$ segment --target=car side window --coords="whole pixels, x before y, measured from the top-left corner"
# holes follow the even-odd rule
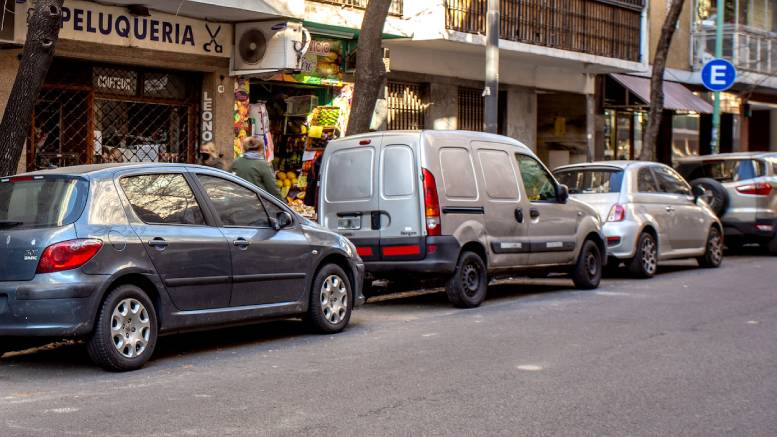
[[[657,186],[656,181],[651,170],[647,166],[639,169],[637,176],[637,188],[638,192],[645,193],[655,193],[659,191]]]
[[[238,184],[218,177],[198,174],[197,177],[214,207],[221,221],[224,226],[261,228],[270,227],[270,222],[266,211],[257,193]]]
[[[285,211],[285,210],[268,199],[263,197],[262,201],[267,212],[270,218],[271,222],[277,218],[278,214]]]
[[[182,174],[147,174],[121,178],[119,183],[135,213],[144,223],[151,224],[186,225],[205,225],[205,220],[201,209],[190,186]]]
[[[516,154],[516,158],[518,162],[520,171],[527,197],[531,201],[557,201],[556,185],[553,179],[546,169],[535,159],[526,155]]]
[[[691,190],[688,184],[678,175],[672,170],[666,167],[658,166],[654,166],[653,169],[655,176],[658,182],[660,191],[667,193],[683,195],[691,195]]]

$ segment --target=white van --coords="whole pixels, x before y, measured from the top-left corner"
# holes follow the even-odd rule
[[[446,280],[449,300],[459,307],[476,307],[484,300],[489,278],[520,273],[569,272],[578,288],[596,288],[599,283],[606,249],[597,212],[586,204],[569,198],[566,187],[559,184],[531,150],[516,140],[499,135],[462,131],[388,131],[352,136],[330,142],[323,156],[319,218],[322,225],[351,239],[365,263],[370,278],[396,280],[437,278]]]

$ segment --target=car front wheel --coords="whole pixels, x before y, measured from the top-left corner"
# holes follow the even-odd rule
[[[313,284],[307,318],[312,328],[317,332],[326,334],[340,332],[346,327],[350,319],[352,308],[352,288],[349,280],[342,268],[334,264],[327,264],[319,270]]]
[[[717,227],[712,227],[709,232],[704,255],[698,258],[699,266],[706,268],[716,268],[721,265],[723,258],[723,239],[721,233]]]
[[[601,279],[602,271],[602,255],[600,249],[593,240],[586,240],[582,247],[574,270],[572,276],[573,281],[576,287],[580,289],[594,289],[598,287]]]
[[[117,287],[106,296],[99,310],[94,331],[87,342],[87,350],[94,363],[110,371],[127,371],[139,369],[147,362],[153,353],[157,340],[158,333],[157,318],[154,306],[146,293],[137,286],[127,284]]]

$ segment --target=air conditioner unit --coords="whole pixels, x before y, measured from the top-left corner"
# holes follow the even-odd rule
[[[245,75],[287,70],[299,70],[301,62],[310,44],[311,39],[308,31],[300,23],[271,21],[267,22],[239,23],[235,24],[235,45],[232,63],[234,75]]]

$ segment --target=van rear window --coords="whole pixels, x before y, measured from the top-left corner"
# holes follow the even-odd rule
[[[616,169],[569,169],[555,172],[554,174],[558,181],[568,187],[570,194],[595,194],[620,192],[622,184],[624,171]]]
[[[373,193],[373,175],[375,151],[372,147],[339,150],[333,153],[328,163],[327,174],[327,180],[325,190],[325,197],[327,201],[332,202],[363,201],[372,199]]]
[[[88,191],[88,182],[81,178],[58,175],[54,176],[23,176],[0,179],[0,229],[21,229],[59,227],[71,224],[79,218],[84,208]]]

